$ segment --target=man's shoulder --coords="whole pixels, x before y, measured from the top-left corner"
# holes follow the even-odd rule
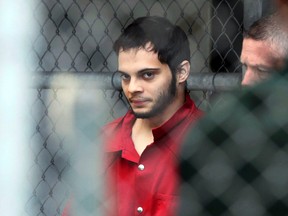
[[[195,102],[190,96],[191,95],[187,95],[186,98],[186,102],[185,106],[188,107],[189,110],[190,108],[191,118],[192,119],[194,120],[199,118],[203,116],[205,112],[199,107],[197,106]]]
[[[121,134],[121,128],[124,117],[124,116],[121,117],[119,117],[103,126],[101,129],[101,136],[103,143],[105,151],[110,151],[110,149],[113,149],[114,144],[118,142],[113,142],[118,139],[119,134]]]
[[[119,117],[110,122],[109,122],[105,125],[103,126],[102,130],[106,131],[110,131],[110,132],[114,131],[118,126],[119,128],[119,125],[121,125],[125,117],[125,115],[120,117]]]
[[[135,118],[131,111],[129,111],[123,116],[119,117],[108,123],[102,127],[102,132],[105,132],[107,134],[116,132],[124,125],[122,124],[126,124],[133,120]]]

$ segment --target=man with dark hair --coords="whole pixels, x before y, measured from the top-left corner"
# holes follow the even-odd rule
[[[122,89],[130,107],[127,113],[123,116],[106,125],[101,132],[103,136],[105,187],[105,195],[100,205],[100,214],[111,216],[128,216],[142,214],[148,216],[176,216],[179,198],[179,161],[180,145],[184,136],[188,130],[203,114],[192,101],[186,88],[186,81],[190,72],[190,54],[188,38],[181,28],[172,24],[165,18],[153,16],[138,18],[125,28],[123,32],[114,44],[114,49],[118,57],[118,71],[121,75],[122,81]],[[67,216],[77,212],[77,200],[70,199],[62,215]],[[88,203],[88,206],[93,200]]]
[[[285,58],[288,54],[288,34],[280,23],[279,20],[279,13],[274,13],[267,16],[261,18],[252,24],[247,31],[244,32],[244,37],[242,46],[241,61],[243,65],[244,74],[243,75],[242,85],[251,85],[259,82],[266,79],[270,76],[272,72],[279,69],[284,66]]]
[[[176,215],[178,200],[179,179],[178,166],[178,156],[182,139],[187,130],[202,114],[190,98],[186,88],[186,83],[190,70],[190,56],[189,43],[186,35],[180,27],[173,25],[165,18],[153,16],[154,17],[142,17],[137,19],[126,28],[114,44],[114,49],[118,56],[118,70],[122,78],[122,88],[131,108],[124,117],[115,120],[104,128],[104,147],[108,157],[106,170],[108,191],[105,200],[110,202],[108,206],[108,215],[117,215],[122,216],[141,214],[153,216],[160,215],[167,216]]]

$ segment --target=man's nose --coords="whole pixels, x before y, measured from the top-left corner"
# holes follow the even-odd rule
[[[143,90],[143,89],[141,81],[135,78],[132,78],[129,83],[128,87],[128,91],[131,93],[144,91]]]
[[[255,72],[249,68],[248,67],[244,73],[243,71],[243,76],[241,84],[244,85],[248,85],[250,86],[256,83],[257,82],[256,78],[257,80]]]

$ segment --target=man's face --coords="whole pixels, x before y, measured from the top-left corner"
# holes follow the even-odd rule
[[[158,59],[157,53],[142,48],[140,49],[130,49],[126,51],[120,51],[118,62],[119,66],[118,69],[122,75],[122,88],[126,97],[127,98],[134,113],[137,118],[150,118],[160,114],[172,104],[176,94],[176,86],[175,79],[173,79],[171,71],[167,64],[162,64]]]
[[[244,38],[242,48],[241,58],[241,62],[244,68],[243,71],[244,72],[242,81],[242,85],[252,85],[257,83],[268,78],[271,74],[273,70],[281,68],[283,66],[284,60],[276,48],[272,47],[267,42],[263,41],[258,41],[248,38]]]

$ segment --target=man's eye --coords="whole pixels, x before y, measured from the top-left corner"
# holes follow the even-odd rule
[[[272,75],[271,70],[271,69],[259,67],[256,68],[257,72],[256,72],[258,76],[258,77],[260,80],[264,80],[268,78],[268,77]]]
[[[269,68],[257,67],[257,71],[259,71],[261,73],[267,73],[271,72],[271,69]]]
[[[121,74],[121,79],[124,80],[129,80],[130,78],[130,76],[126,74]]]
[[[154,76],[155,75],[151,72],[145,72],[143,75],[144,78],[147,79],[152,79]]]

